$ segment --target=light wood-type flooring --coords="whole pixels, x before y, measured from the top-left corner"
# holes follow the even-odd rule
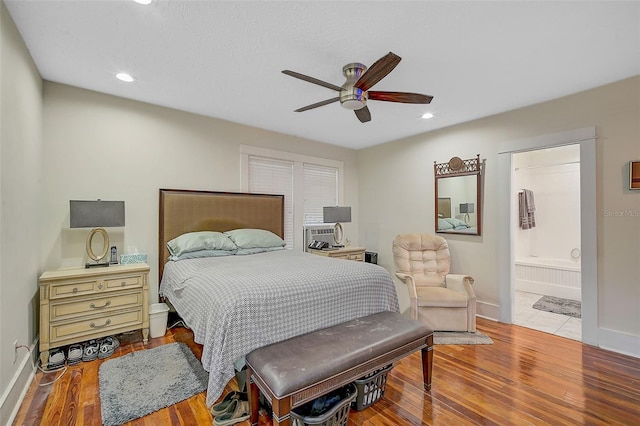
[[[434,352],[433,386],[430,393],[423,392],[419,352],[397,363],[389,375],[384,397],[370,408],[350,414],[349,425],[574,425],[640,425],[640,359],[603,350],[571,340],[518,326],[478,319],[478,329],[495,340],[493,345],[436,345]],[[37,386],[53,379],[55,374],[38,372],[15,419],[14,425],[101,425],[98,368],[102,361],[98,360],[71,367],[54,385]],[[182,402],[132,422],[127,425],[206,425],[212,422],[203,393]],[[186,342],[199,358],[202,348],[193,342],[192,333],[187,329],[177,327],[170,330],[164,337],[153,339],[145,347],[137,333],[125,340],[113,356],[118,356],[172,342]],[[260,425],[269,424],[269,417],[261,416]],[[236,386],[234,379],[225,392]]]

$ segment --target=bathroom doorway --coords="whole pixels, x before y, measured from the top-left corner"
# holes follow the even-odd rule
[[[598,320],[597,258],[596,161],[596,130],[594,126],[565,132],[540,136],[527,139],[505,141],[498,147],[498,212],[497,223],[505,225],[498,227],[498,251],[499,321],[507,323],[514,323],[515,289],[515,271],[516,251],[513,243],[518,225],[518,199],[514,196],[519,188],[512,187],[514,170],[513,157],[519,153],[575,144],[579,146],[580,156],[580,205],[579,212],[580,234],[580,266],[581,284],[580,288],[581,304],[581,342],[595,346],[599,345]]]
[[[576,340],[581,341],[581,312],[580,173],[580,144],[571,144],[562,146],[513,153],[512,159],[512,195],[517,201],[517,220],[513,231],[514,271],[512,282],[515,294],[513,309],[513,324]]]

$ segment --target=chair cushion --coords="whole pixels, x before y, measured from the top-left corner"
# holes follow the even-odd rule
[[[418,307],[458,307],[463,308],[468,306],[468,300],[466,295],[454,290],[442,287],[416,287],[416,290],[418,298]]]

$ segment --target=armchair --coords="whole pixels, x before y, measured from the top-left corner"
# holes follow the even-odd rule
[[[410,310],[411,318],[421,321],[432,330],[443,331],[461,331],[476,332],[476,296],[471,286],[475,280],[469,275],[449,274],[450,266],[450,254],[447,241],[440,236],[428,234],[404,234],[396,236],[393,242],[393,255],[397,277],[408,286],[411,305]]]

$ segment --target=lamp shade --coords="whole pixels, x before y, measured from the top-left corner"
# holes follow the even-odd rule
[[[323,223],[351,223],[351,207],[327,206],[329,207],[323,207]]]
[[[106,201],[98,200],[94,201],[74,200],[70,200],[70,228],[116,227],[120,227],[125,226],[125,206],[124,201]]]
[[[474,213],[474,204],[472,203],[461,203],[459,207],[460,209],[460,213]]]

